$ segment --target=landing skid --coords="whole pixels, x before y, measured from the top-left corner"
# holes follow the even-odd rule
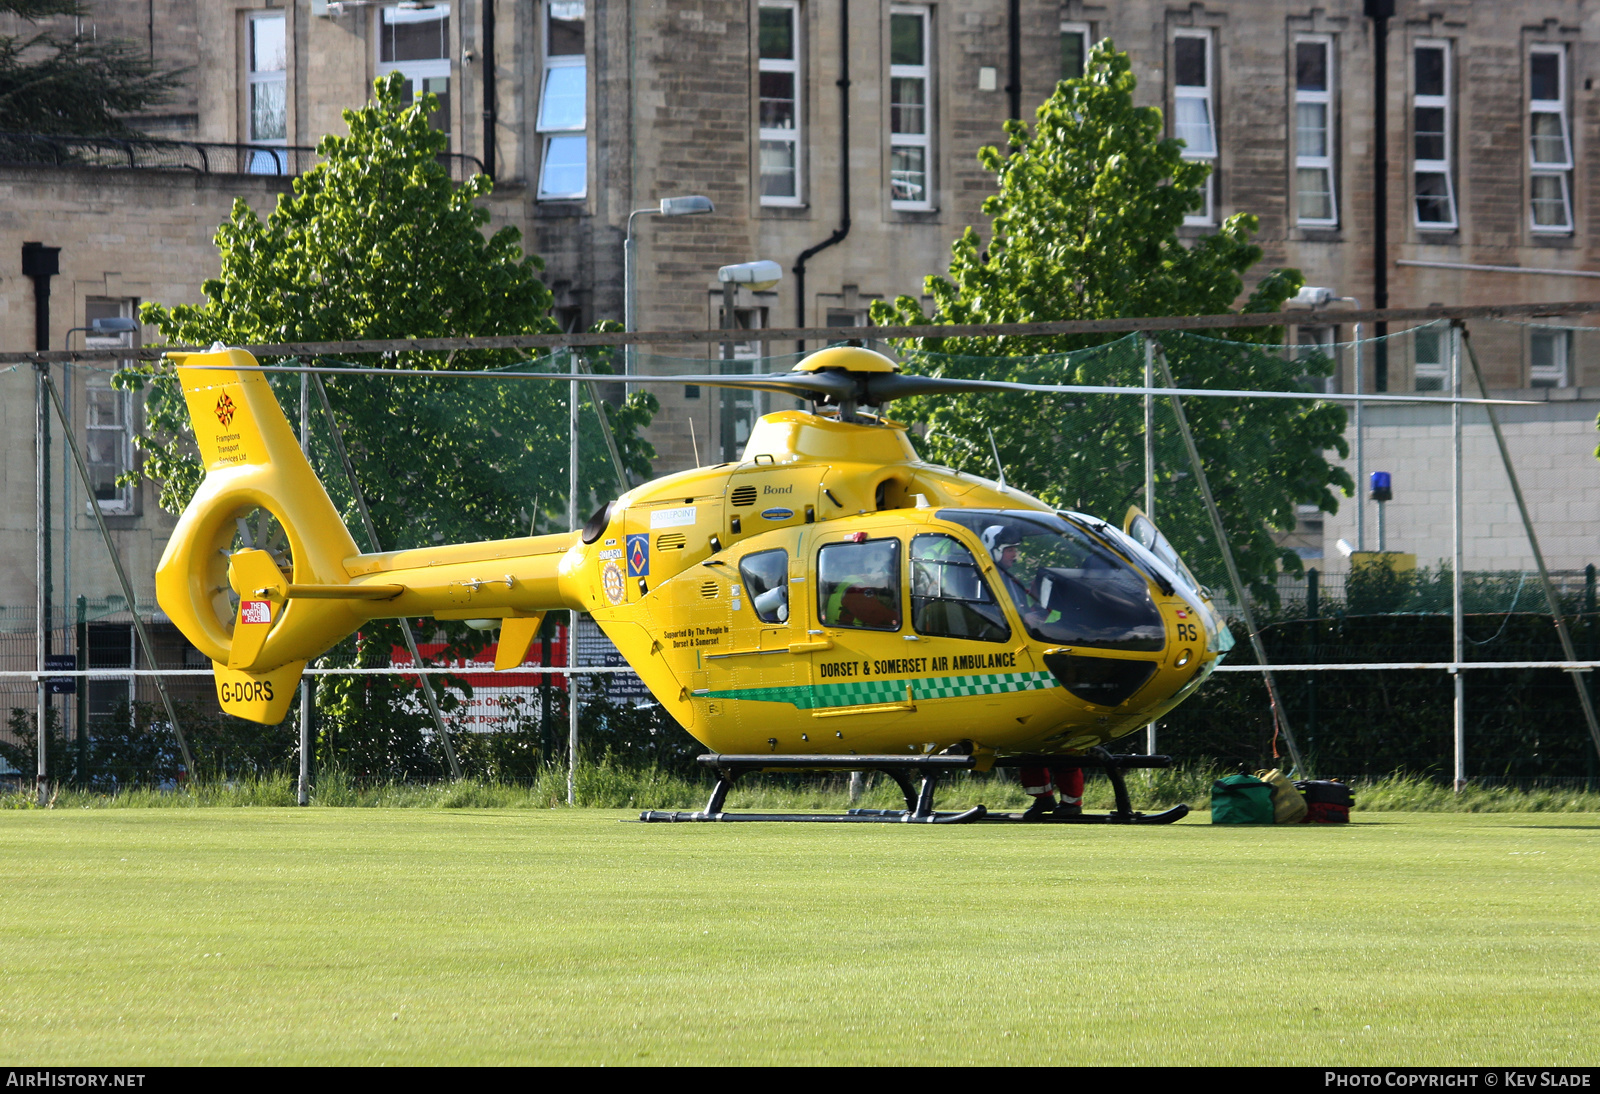
[[[1115,755],[1098,746],[1079,756],[1013,756],[995,762],[997,767],[1084,767],[1104,770],[1112,784],[1117,808],[1108,813],[1042,817],[1026,821],[1023,813],[991,813],[981,804],[960,812],[942,812],[932,809],[939,778],[946,773],[973,769],[977,760],[971,755],[813,755],[705,754],[698,761],[719,776],[705,809],[696,812],[642,811],[640,821],[650,823],[766,821],[776,822],[965,824],[981,820],[1053,824],[1170,824],[1185,817],[1191,810],[1183,804],[1149,815],[1133,810],[1123,773],[1128,768],[1168,768],[1174,763],[1169,756]],[[745,773],[795,771],[880,771],[895,781],[906,800],[905,810],[857,808],[841,814],[789,813],[728,813],[722,808],[733,783]],[[921,776],[921,788],[913,788],[913,778]]]
[[[1022,813],[988,814],[988,820],[1048,824],[1123,824],[1156,825],[1173,823],[1188,815],[1191,810],[1187,804],[1180,804],[1159,813],[1146,814],[1133,810],[1124,775],[1126,769],[1169,769],[1173,763],[1171,756],[1114,754],[1095,746],[1082,755],[1070,756],[1025,755],[1008,757],[996,762],[997,767],[1095,768],[1105,772],[1113,788],[1116,807],[1110,812],[1101,814],[1085,813],[1070,815],[1050,814],[1042,817],[1028,818]]]
[[[962,812],[939,812],[932,808],[939,777],[948,772],[972,769],[976,761],[971,755],[843,755],[823,756],[811,755],[709,754],[698,757],[699,762],[714,770],[719,777],[706,807],[698,812],[643,811],[640,816],[641,822],[708,822],[765,821],[847,823],[898,823],[961,824],[985,818],[987,811],[981,804]],[[906,810],[851,810],[844,814],[785,814],[729,813],[722,809],[731,784],[744,774],[795,770],[880,771],[894,780],[901,790],[907,805]],[[913,776],[921,775],[921,789],[913,788]]]

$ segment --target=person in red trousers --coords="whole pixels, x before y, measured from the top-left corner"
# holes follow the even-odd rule
[[[1051,816],[1069,816],[1081,814],[1084,779],[1082,769],[1077,767],[1046,768],[1042,767],[1025,767],[1020,769],[1020,776],[1024,791],[1036,799],[1022,817],[1026,820],[1036,820]],[[1058,790],[1060,794],[1060,802],[1055,798]]]

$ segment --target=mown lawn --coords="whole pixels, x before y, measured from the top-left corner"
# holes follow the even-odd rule
[[[637,825],[620,811],[259,809],[13,811],[1,814],[0,1046],[8,1064],[790,1063],[1587,1064],[1600,1058],[1600,814],[1359,814],[1349,827],[1211,828],[1204,813],[1169,828],[845,825]]]

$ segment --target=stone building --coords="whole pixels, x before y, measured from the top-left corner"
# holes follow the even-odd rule
[[[514,224],[546,263],[560,321],[570,330],[624,314],[624,240],[631,226],[637,245],[638,329],[712,328],[722,323],[719,266],[764,258],[778,262],[785,278],[768,292],[738,291],[739,327],[860,326],[872,301],[921,292],[925,276],[944,271],[950,244],[979,214],[992,182],[974,159],[979,146],[999,143],[1007,117],[1028,118],[1061,77],[1075,75],[1089,44],[1107,36],[1131,56],[1142,102],[1162,108],[1170,131],[1216,169],[1190,231],[1201,234],[1239,210],[1258,215],[1265,268],[1298,266],[1310,282],[1367,307],[1581,299],[1597,294],[1600,202],[1600,6],[1588,0],[1493,4],[1477,0],[1399,0],[1382,26],[1387,60],[1378,69],[1378,23],[1358,0],[1205,2],[726,0],[654,5],[620,0],[156,0],[139,5],[100,2],[86,32],[138,40],[162,63],[189,70],[184,90],[136,124],[149,133],[213,149],[199,168],[0,166],[0,336],[0,347],[33,347],[33,287],[15,264],[25,241],[62,248],[48,340],[53,347],[99,314],[129,314],[142,300],[195,301],[218,259],[209,238],[236,195],[265,211],[311,158],[295,151],[342,127],[340,111],[366,99],[373,77],[399,70],[415,94],[436,93],[453,154],[494,176],[493,225]],[[1600,368],[1565,331],[1503,326],[1475,336],[1494,387],[1537,391],[1571,421],[1595,416]],[[22,369],[2,375],[6,436],[0,601],[32,604],[32,379]],[[652,432],[663,472],[692,462],[691,419],[704,458],[736,455],[755,400],[673,387]],[[1366,389],[1438,390],[1445,380],[1439,341],[1422,336],[1365,356]],[[112,500],[130,569],[147,579],[169,527],[146,488]],[[80,389],[74,412],[107,435],[132,423],[134,407]],[[1573,472],[1575,530],[1600,517],[1600,486],[1593,462]],[[672,217],[655,214],[660,198],[693,194],[712,199],[712,215]],[[81,497],[70,509],[75,566],[90,567]],[[104,568],[56,578],[72,588],[110,589]],[[1304,344],[1350,339],[1349,326],[1294,331]],[[1574,531],[1558,566],[1587,562],[1586,532]],[[1347,390],[1355,383],[1348,353],[1333,384]],[[1311,557],[1324,533],[1311,521],[1304,530]]]

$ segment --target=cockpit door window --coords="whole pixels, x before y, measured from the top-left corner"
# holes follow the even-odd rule
[[[945,534],[919,534],[911,540],[911,603],[913,628],[921,635],[1003,643],[1010,639],[1010,628],[1000,605],[983,577],[971,552],[953,537]]]
[[[818,551],[818,613],[824,627],[898,631],[901,623],[900,542],[894,537],[823,545]]]

